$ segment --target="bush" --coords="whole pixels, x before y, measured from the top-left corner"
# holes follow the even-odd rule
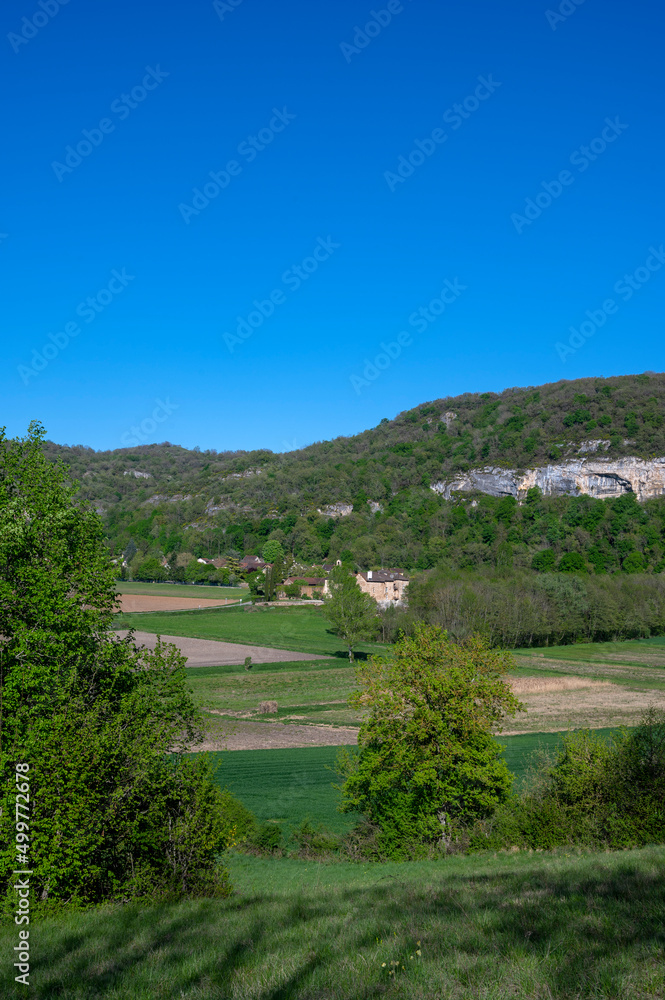
[[[298,827],[294,829],[291,836],[298,846],[299,854],[304,857],[319,856],[332,853],[340,847],[342,838],[327,830],[320,824],[316,829],[307,818]]]
[[[566,733],[554,761],[545,761],[536,777],[536,786],[503,802],[491,818],[456,830],[459,844],[472,850],[514,847],[548,849],[566,845],[614,849],[665,842],[665,714],[650,709],[635,730],[624,729],[609,741],[590,731]]]
[[[281,849],[282,845],[282,832],[280,827],[274,823],[266,822],[259,825],[257,829],[248,837],[247,841],[248,845],[252,846],[263,852],[270,853],[275,853]]]

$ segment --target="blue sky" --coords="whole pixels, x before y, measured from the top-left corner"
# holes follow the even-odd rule
[[[3,5],[0,59],[6,101],[0,251],[2,294],[1,422],[13,436],[39,418],[53,441],[105,449],[163,441],[218,450],[265,447],[280,451],[364,429],[419,403],[457,393],[662,369],[665,290],[662,64],[663,11],[655,2],[625,3],[469,0],[457,5],[411,0],[375,4],[346,0],[276,4],[263,0],[166,2],[9,0]]]

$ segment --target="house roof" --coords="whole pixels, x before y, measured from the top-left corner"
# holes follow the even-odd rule
[[[365,571],[358,574],[366,581],[370,583],[386,583],[400,581],[408,582],[408,577],[399,571],[383,570]]]
[[[291,576],[285,580],[285,584],[290,584],[297,583],[312,586],[323,586],[325,582],[324,578],[303,577],[297,576]]]

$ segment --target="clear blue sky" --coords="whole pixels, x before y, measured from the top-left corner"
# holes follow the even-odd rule
[[[0,263],[2,278],[2,418],[12,436],[37,417],[55,442],[113,449],[138,440],[222,449],[267,447],[279,451],[362,430],[419,403],[456,393],[663,368],[664,243],[662,4],[590,0],[548,5],[546,0],[366,3],[362,0],[181,2],[6,0],[2,10],[1,63],[5,101]]]

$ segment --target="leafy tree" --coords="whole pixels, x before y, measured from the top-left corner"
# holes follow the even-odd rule
[[[535,554],[532,560],[532,569],[533,569],[539,572],[550,572],[554,571],[556,559],[556,555],[553,549],[545,549]]]
[[[260,571],[252,571],[246,575],[246,581],[249,587],[251,596],[255,599],[264,594],[266,582],[264,574]]]
[[[360,728],[358,756],[342,753],[339,764],[346,779],[343,786],[343,810],[362,812],[379,830],[379,851],[394,857],[405,856],[415,844],[449,840],[452,823],[488,816],[510,793],[512,777],[500,754],[502,749],[493,737],[505,715],[512,715],[522,707],[503,678],[514,663],[508,653],[491,650],[476,636],[459,645],[448,638],[446,631],[419,623],[412,638],[400,638],[390,658],[376,658],[357,667],[358,691],[351,696],[350,705],[368,712]]]
[[[370,595],[362,592],[355,578],[348,573],[344,567],[335,567],[330,576],[330,584],[331,592],[323,607],[323,615],[332,624],[334,633],[347,645],[350,662],[354,660],[353,649],[359,642],[372,640],[376,637],[380,624],[376,602]]]
[[[186,686],[183,657],[175,647],[160,643],[153,653],[110,635],[116,599],[112,566],[102,536],[101,519],[89,505],[80,502],[64,468],[46,460],[42,448],[43,428],[33,423],[25,440],[10,441],[0,432],[0,773],[0,902],[12,910],[11,871],[17,867],[13,799],[16,763],[27,765],[31,798],[29,861],[35,905],[84,904],[108,899],[227,892],[226,876],[215,860],[225,843],[219,794],[212,783],[203,758],[188,761],[184,752],[202,739],[202,723]]]
[[[634,551],[627,555],[622,564],[622,570],[627,573],[641,573],[645,571],[645,562],[644,557],[640,552]]]
[[[278,539],[271,539],[267,541],[262,550],[262,556],[266,563],[272,563],[283,561],[285,555],[284,548]]]
[[[284,578],[284,568],[282,559],[276,559],[272,566],[266,570],[264,579],[265,581],[264,587],[266,600],[271,601],[275,598],[278,589],[282,583]]]
[[[563,555],[559,563],[559,572],[566,572],[585,573],[587,570],[586,562],[583,556],[577,552],[570,552]]]
[[[166,580],[167,574],[159,559],[155,557],[148,557],[140,563],[134,572],[134,579],[142,581],[158,582]]]

